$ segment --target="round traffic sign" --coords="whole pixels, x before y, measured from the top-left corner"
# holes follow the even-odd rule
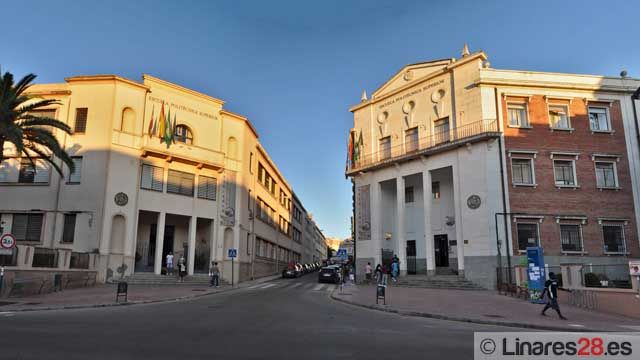
[[[16,243],[15,237],[11,234],[5,234],[0,237],[0,248],[5,249],[11,249],[15,247]]]

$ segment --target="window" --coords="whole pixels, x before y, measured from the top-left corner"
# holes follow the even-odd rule
[[[529,127],[527,115],[527,109],[526,104],[521,103],[515,104],[517,103],[510,103],[507,105],[509,120],[509,125],[516,127]]]
[[[175,170],[169,170],[167,182],[167,193],[173,193],[188,196],[193,196],[194,184],[194,174],[187,173]]]
[[[266,170],[262,164],[259,164],[258,175],[258,179],[261,184],[275,196],[276,192],[276,184],[273,178],[272,177]]]
[[[604,244],[604,251],[607,253],[624,253],[626,250],[625,246],[624,231],[622,224],[609,224],[601,226],[603,230]]]
[[[437,144],[449,141],[449,118],[443,118],[445,119],[438,120],[434,122],[434,143]]]
[[[88,269],[89,267],[89,263],[90,257],[89,253],[83,253],[73,252],[71,253],[70,262],[70,268],[73,269]]]
[[[268,205],[265,201],[260,198],[258,198],[257,202],[256,217],[261,220],[270,225],[273,225],[273,215],[275,211],[275,210]]]
[[[561,245],[562,251],[574,251],[578,252],[582,251],[582,237],[580,225],[565,225],[560,225],[561,239]]]
[[[405,148],[407,153],[413,152],[417,151],[419,147],[418,128],[416,126],[415,128],[409,129],[405,131]]]
[[[554,170],[555,182],[556,186],[576,186],[574,166],[574,161],[568,160],[554,160]]]
[[[294,236],[292,237],[293,241],[295,241],[299,243],[301,243],[301,238],[302,234],[301,231],[296,228],[293,228],[292,235]]]
[[[18,179],[18,183],[24,183],[45,184],[49,182],[49,166],[44,159],[32,158],[33,162],[27,158],[22,158],[20,162],[20,166]]]
[[[184,143],[190,145],[193,143],[193,136],[191,130],[185,125],[176,125],[174,136],[176,141]]]
[[[82,162],[83,157],[72,157],[72,160],[74,164],[74,171],[69,174],[68,183],[73,184],[78,184],[81,182]]]
[[[38,248],[34,248],[34,253],[33,258],[32,267],[40,267],[53,268],[57,267],[58,263],[58,253],[55,249],[42,248]]]
[[[302,214],[300,210],[297,206],[294,205],[293,212],[293,218],[299,222],[301,222],[301,214]]]
[[[206,199],[211,200],[216,200],[216,196],[217,182],[216,178],[200,175],[198,178],[198,198]]]
[[[551,127],[555,129],[570,129],[570,125],[568,113],[568,107],[563,105],[549,105],[549,116]]]
[[[615,163],[609,162],[595,162],[596,172],[596,180],[598,188],[617,188],[617,180]]]
[[[413,203],[414,201],[414,188],[412,187],[405,187],[405,203]]]
[[[17,241],[24,241],[39,242],[40,240],[43,221],[43,214],[13,214],[13,217],[11,231]]]
[[[73,243],[74,239],[76,220],[76,214],[64,214],[64,222],[62,238],[62,243]]]
[[[250,152],[249,171],[251,175],[252,173],[253,175],[253,152]]]
[[[76,108],[76,113],[74,129],[74,133],[85,133],[86,131],[87,122],[88,114],[88,108]]]
[[[280,216],[279,221],[279,230],[284,234],[288,236],[291,236],[290,224],[284,217]]]
[[[383,160],[391,158],[391,138],[389,137],[385,137],[379,140],[380,154],[380,160]]]
[[[153,190],[163,192],[163,181],[164,169],[160,167],[154,166],[147,164],[143,164],[142,167],[141,182],[140,187],[143,189]]]
[[[588,109],[589,113],[590,127],[592,131],[611,131],[611,127],[609,121],[608,111],[607,108],[597,107],[589,107]]]
[[[526,159],[512,158],[512,181],[514,185],[534,185],[533,172],[533,163],[532,159]]]
[[[440,183],[438,182],[432,182],[432,193],[433,199],[440,199],[441,195],[440,190]]]
[[[538,246],[539,242],[538,224],[534,223],[517,223],[518,250],[526,251],[526,247],[531,247]]]

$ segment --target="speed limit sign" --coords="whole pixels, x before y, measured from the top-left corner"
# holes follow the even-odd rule
[[[5,234],[0,237],[0,254],[11,254],[14,247],[15,247],[16,243],[15,237],[11,234]]]

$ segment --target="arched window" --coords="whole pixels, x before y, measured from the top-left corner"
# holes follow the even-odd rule
[[[175,131],[175,139],[176,141],[184,143],[190,145],[193,143],[193,136],[191,130],[185,125],[180,124],[182,125],[177,125]]]
[[[135,125],[136,117],[134,110],[128,107],[125,107],[122,112],[121,125],[120,130],[124,132],[133,133],[135,129]]]
[[[227,157],[233,159],[237,159],[238,154],[238,150],[237,147],[238,147],[236,138],[234,137],[230,137],[228,138],[227,151]]]

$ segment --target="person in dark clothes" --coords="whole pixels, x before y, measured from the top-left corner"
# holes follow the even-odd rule
[[[545,293],[548,297],[547,303],[541,313],[542,316],[546,316],[545,312],[550,308],[553,308],[557,313],[560,319],[567,320],[567,318],[562,315],[559,308],[557,290],[570,291],[559,287],[557,279],[555,273],[551,272],[549,274],[549,279],[545,283],[545,287],[540,297],[544,299]]]

